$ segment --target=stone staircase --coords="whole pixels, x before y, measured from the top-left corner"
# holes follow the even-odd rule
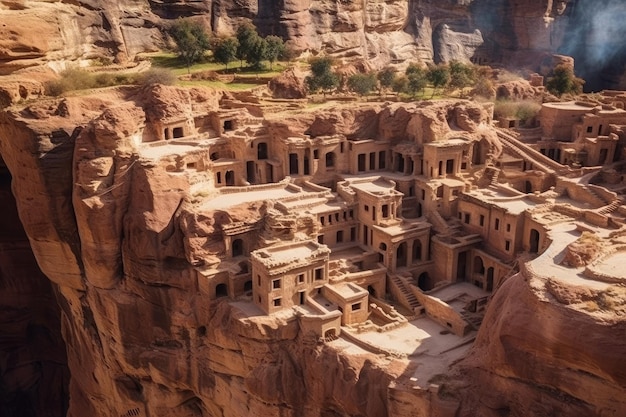
[[[551,159],[532,148],[520,141],[510,134],[498,129],[497,133],[504,147],[510,152],[516,156],[531,162],[536,168],[550,174],[566,169],[568,168]]]
[[[497,168],[493,167],[487,167],[485,171],[486,176],[491,179],[490,180],[489,185],[492,186],[496,186],[498,183],[498,181],[501,170]]]
[[[591,187],[585,186],[583,186],[583,188],[592,198],[595,202],[595,204],[599,206],[603,206],[607,204],[608,202],[594,191]]]
[[[599,214],[606,215],[612,213],[618,209],[622,204],[622,201],[618,200],[616,200],[611,203],[600,210],[598,212]]]
[[[438,234],[447,235],[452,235],[459,231],[461,227],[460,225],[450,225],[437,210],[432,211],[428,212],[426,217],[433,227],[433,228]]]
[[[399,302],[405,307],[409,309],[416,314],[419,315],[424,313],[424,307],[417,299],[410,289],[398,275],[388,275],[388,278],[390,285],[394,286],[397,291],[393,292],[398,298],[397,302]]]

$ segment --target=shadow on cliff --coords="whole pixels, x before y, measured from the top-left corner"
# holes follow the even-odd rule
[[[0,157],[0,199],[3,203],[0,208],[0,326],[1,330],[0,343],[0,416],[43,417],[64,417],[68,409],[69,395],[68,387],[69,375],[65,347],[61,334],[60,313],[54,290],[50,282],[39,269],[19,218],[15,200],[11,191],[11,176]]]

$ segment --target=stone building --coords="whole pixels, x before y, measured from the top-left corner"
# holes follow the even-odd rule
[[[408,315],[426,315],[461,336],[472,329],[489,296],[514,270],[519,253],[540,254],[550,243],[544,210],[559,194],[599,209],[614,197],[557,180],[554,173],[566,168],[563,163],[599,164],[619,157],[619,141],[623,139],[624,111],[615,97],[617,105],[593,106],[582,103],[552,103],[544,105],[541,114],[541,139],[528,144],[503,130],[471,134],[459,129],[441,135],[422,119],[416,120],[411,134],[396,141],[340,135],[281,134],[261,118],[252,116],[245,106],[236,104],[207,115],[193,115],[187,120],[164,121],[151,131],[165,132],[144,144],[144,156],[167,161],[168,172],[186,177],[197,200],[196,207],[209,219],[218,212],[227,218],[230,210],[245,204],[260,206],[258,218],[232,223],[219,221],[219,230],[207,222],[189,233],[188,260],[195,265],[200,292],[212,299],[223,298],[249,300],[263,315],[295,314],[303,331],[328,340],[338,336],[345,329],[376,327],[380,331],[403,323],[392,302]],[[449,286],[460,285],[456,301],[439,299]],[[599,223],[599,214],[585,214]]]

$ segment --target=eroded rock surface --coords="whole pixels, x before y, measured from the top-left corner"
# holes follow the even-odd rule
[[[537,204],[535,218],[573,242],[578,231],[569,215],[616,222],[600,213],[605,205],[619,214],[619,201],[597,203],[586,214],[571,207],[554,210],[556,194],[547,177],[565,166],[539,158],[528,146],[514,144],[491,126],[492,106],[460,100],[411,103],[353,103],[265,115],[254,96],[209,90],[158,86],[148,89],[103,89],[96,94],[43,101],[5,111],[0,119],[6,137],[0,142],[0,155],[13,176],[13,188],[20,217],[39,265],[56,288],[71,374],[69,416],[238,416],[247,415],[320,416],[509,415],[513,416],[568,415],[621,415],[624,410],[623,340],[624,322],[623,288],[616,284],[576,278],[574,283],[524,272],[505,281],[504,262],[498,262],[497,289],[471,354],[453,374],[447,367],[462,356],[472,339],[473,323],[457,316],[460,335],[451,357],[443,346],[413,347],[417,339],[389,350],[333,338],[333,332],[319,334],[304,325],[297,308],[264,315],[238,275],[254,285],[248,269],[249,252],[277,243],[306,243],[319,233],[318,215],[301,209],[301,199],[333,198],[330,189],[302,179],[292,183],[286,172],[256,185],[248,167],[222,177],[220,167],[235,167],[246,154],[273,164],[270,174],[290,165],[297,177],[297,165],[277,160],[284,155],[264,153],[259,143],[290,147],[342,145],[347,156],[351,146],[385,144],[385,151],[418,155],[418,149],[455,150],[465,163],[458,177],[443,178],[455,161],[432,164],[434,184],[446,181],[468,197],[457,204],[484,198],[479,204],[510,204],[510,210]],[[507,160],[506,152],[527,152],[539,161],[533,171],[545,171],[545,192],[525,196],[508,186],[498,188],[495,163]],[[441,197],[427,185],[433,207],[413,216],[413,222],[391,224],[396,231],[409,224],[429,239],[431,223],[440,245],[432,250],[441,254],[443,245],[478,245],[476,229],[457,235],[456,213],[448,224],[436,207]],[[400,198],[394,182],[343,173],[351,179],[335,182],[336,192],[349,202],[351,182],[384,195]],[[334,272],[370,275],[380,268],[377,254],[367,251],[372,267],[352,263],[348,257],[337,263]],[[495,290],[493,265],[490,279],[482,260],[494,262],[479,246],[480,261],[473,259],[472,277],[490,291]],[[305,175],[332,185],[336,159],[318,154],[327,167]],[[414,243],[413,256],[443,277],[452,262],[431,262]],[[399,181],[414,176],[397,158],[388,175]],[[448,315],[440,328],[436,323],[426,339],[452,336]],[[624,228],[601,238],[622,251]],[[242,229],[251,236],[246,253],[232,241]],[[565,187],[592,202],[600,198],[571,182]],[[542,226],[541,242],[522,243],[535,253],[550,245]],[[383,288],[353,288],[367,298],[373,292],[385,293],[386,274],[381,275]],[[445,303],[433,299],[413,284],[420,299],[438,309]],[[544,268],[557,268],[549,251],[538,258]],[[470,289],[480,291],[468,281],[457,302],[465,306]],[[395,309],[374,311],[391,320],[401,317]],[[481,198],[474,189],[484,182],[489,189]],[[613,252],[597,256],[611,266]],[[218,282],[241,283],[241,288],[229,289]],[[503,259],[505,241],[494,239]],[[284,192],[284,201],[274,197],[268,190]],[[596,274],[611,275],[599,265]]]

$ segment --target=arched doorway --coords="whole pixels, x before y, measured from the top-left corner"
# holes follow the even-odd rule
[[[327,152],[325,156],[325,164],[326,168],[330,168],[335,166],[335,154],[332,152]]]
[[[396,253],[396,267],[400,268],[401,267],[406,267],[407,265],[407,245],[405,241],[398,246]]]
[[[336,329],[334,328],[330,329],[328,329],[324,334],[324,338],[327,340],[333,340],[337,338]]]
[[[424,272],[419,275],[418,280],[418,287],[424,291],[427,291],[433,288],[433,286],[429,275],[428,272]]]
[[[234,185],[235,181],[234,180],[234,172],[229,170],[230,171],[226,171],[225,176],[226,185],[229,186],[230,186]]]
[[[244,251],[243,247],[243,243],[242,239],[235,239],[232,243],[232,256],[234,257],[243,255],[243,251]]]
[[[215,294],[216,298],[224,297],[228,296],[228,294],[227,285],[223,283],[217,285],[215,290]]]
[[[263,142],[259,142],[257,146],[257,159],[259,160],[263,160],[268,159],[268,150],[267,143]]]
[[[538,253],[539,247],[539,240],[540,236],[539,232],[535,229],[531,229],[530,231],[529,250],[532,253]]]

